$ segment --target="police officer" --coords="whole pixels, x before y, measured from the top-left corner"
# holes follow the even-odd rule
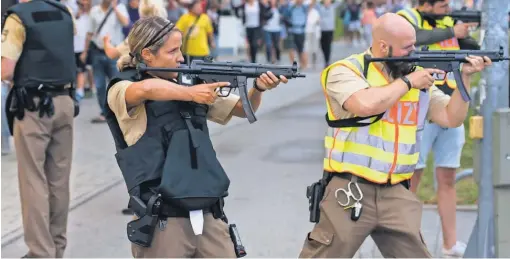
[[[15,5],[7,10],[5,22],[2,27],[2,80],[13,81],[6,103],[7,114],[10,131],[13,135],[18,163],[20,194],[22,205],[22,213],[25,241],[29,249],[27,257],[63,257],[67,242],[66,235],[69,201],[69,183],[73,146],[73,118],[78,111],[73,98],[73,85],[76,75],[76,67],[73,44],[74,28],[72,13],[66,6],[51,0],[34,0]]]
[[[319,219],[311,232],[307,235],[300,257],[353,257],[367,236],[371,236],[384,257],[431,257],[420,233],[422,204],[408,188],[410,179],[418,160],[420,132],[427,118],[444,127],[455,127],[461,125],[467,114],[468,104],[456,89],[451,98],[433,86],[434,79],[430,73],[442,73],[435,69],[418,69],[414,72],[406,65],[375,62],[367,66],[364,62],[365,53],[374,57],[405,56],[415,49],[415,30],[406,20],[397,14],[387,13],[376,20],[373,29],[373,42],[371,48],[364,52],[336,62],[323,71],[321,81],[326,96],[328,131],[325,137],[324,180],[323,198],[319,200]],[[486,57],[469,57],[463,67],[462,78],[465,85],[469,88],[471,76],[492,62]]]
[[[428,154],[432,150],[434,157],[434,164],[438,185],[438,210],[442,223],[443,243],[442,252],[444,256],[462,257],[466,248],[466,244],[456,240],[456,192],[455,185],[456,169],[460,167],[461,154],[465,139],[464,125],[452,128],[445,128],[433,122],[427,121],[425,125],[419,158],[415,173],[411,180],[411,191],[417,191],[421,176],[426,165]],[[472,23],[460,23],[454,24],[452,17],[446,16],[438,21],[428,15],[447,15],[450,11],[449,0],[420,0],[417,8],[403,9],[397,13],[405,18],[415,27],[417,36],[416,46],[427,46],[431,50],[445,50],[476,49],[480,48],[475,40],[469,36],[469,27],[476,25]],[[452,95],[456,86],[455,80],[451,72],[445,79],[434,82],[436,86],[447,95]]]
[[[174,68],[184,61],[181,51],[182,35],[170,21],[160,17],[155,16],[137,20],[128,37],[130,53],[120,58],[118,64],[121,72],[110,82],[107,92],[107,122],[114,138],[117,150],[116,158],[125,180],[130,197],[130,206],[136,214],[136,219],[128,224],[127,230],[134,257],[235,257],[240,251],[235,252],[223,208],[223,199],[227,194],[229,180],[216,157],[208,132],[207,120],[226,125],[232,116],[245,117],[239,97],[231,94],[226,97],[218,97],[214,89],[229,85],[224,82],[186,86],[178,85],[175,80],[177,73],[157,72],[142,72],[136,69],[140,66]],[[260,104],[262,92],[275,87],[281,82],[287,83],[286,77],[277,78],[270,71],[255,80],[254,87],[248,94],[255,111]]]

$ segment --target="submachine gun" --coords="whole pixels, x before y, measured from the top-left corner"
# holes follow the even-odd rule
[[[365,62],[365,68],[368,68],[368,64],[371,62],[409,62],[416,66],[427,68],[434,68],[442,70],[447,73],[453,72],[456,83],[463,100],[467,102],[471,100],[470,96],[465,87],[462,80],[460,71],[461,63],[467,63],[466,57],[471,56],[486,56],[491,59],[492,62],[497,62],[510,60],[510,57],[505,57],[503,48],[501,45],[499,51],[477,50],[428,50],[428,46],[424,46],[421,51],[414,51],[408,56],[398,57],[376,58],[366,54],[364,58]]]
[[[178,68],[164,68],[148,67],[143,63],[136,66],[139,72],[151,71],[168,72],[179,72],[179,84],[194,84],[195,80],[208,83],[219,82],[230,82],[232,86],[220,88],[219,96],[225,97],[228,96],[233,88],[238,88],[241,101],[246,115],[249,122],[252,123],[257,120],[248,97],[247,82],[247,78],[257,78],[270,70],[276,77],[284,76],[289,79],[307,76],[298,72],[297,62],[294,62],[292,66],[276,65],[268,65],[252,63],[230,62],[216,62],[209,59],[203,60],[193,60],[189,66],[183,65]]]

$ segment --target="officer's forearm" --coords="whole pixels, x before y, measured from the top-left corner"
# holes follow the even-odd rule
[[[262,93],[257,90],[253,88],[249,91],[248,95],[253,111],[256,112],[260,106]],[[232,113],[233,115],[234,116],[242,118],[246,118],[246,114],[244,111],[243,106],[241,100],[239,100],[234,108]]]
[[[462,97],[458,89],[456,89],[453,93],[451,98],[446,108],[447,122],[445,126],[451,128],[460,127],[458,126],[462,125],[467,115],[469,107],[469,102],[465,102]],[[469,76],[462,76],[462,79],[467,91],[469,92],[471,80]]]
[[[433,44],[445,40],[455,37],[455,35],[453,31],[453,28],[444,28],[446,29],[435,28],[431,30],[427,30],[419,29],[418,27],[414,26],[413,27],[415,28],[416,32],[416,44],[417,46]]]
[[[389,109],[404,95],[408,92],[408,87],[402,79],[398,79],[393,82],[383,87],[372,87],[357,91],[345,101],[344,108],[348,111],[359,116],[363,117],[375,115],[382,113]]]
[[[175,100],[184,101],[192,101],[192,97],[189,87],[185,87],[169,81],[160,79],[148,79],[141,81],[132,83],[126,90],[125,95],[126,102],[129,107],[136,106],[148,100],[161,101]]]

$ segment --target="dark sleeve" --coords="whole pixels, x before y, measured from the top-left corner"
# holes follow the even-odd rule
[[[470,36],[468,37],[463,39],[459,39],[459,45],[460,49],[471,50],[480,50],[480,46],[476,40]]]
[[[413,24],[414,29],[415,27],[416,33],[416,45],[420,46],[423,45],[428,45],[439,42],[455,37],[454,33],[453,28],[449,28],[443,29],[435,28],[431,30],[426,30],[420,29],[416,26]]]

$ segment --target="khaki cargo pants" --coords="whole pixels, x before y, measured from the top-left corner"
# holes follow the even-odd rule
[[[420,232],[422,211],[422,204],[413,193],[408,190],[401,184],[387,187],[366,183],[358,183],[363,193],[362,205],[363,209],[361,216],[356,222],[350,219],[351,209],[344,210],[335,199],[335,192],[339,187],[347,190],[347,186],[350,180],[334,176],[326,188],[323,200],[320,205],[320,219],[306,238],[303,248],[299,256],[301,258],[322,258],[331,257],[352,258],[369,234],[373,239],[384,257],[408,258],[412,257],[431,258]],[[346,201],[345,197],[338,197],[342,202]],[[339,196],[344,193],[338,192]]]
[[[29,250],[27,257],[42,257],[59,258],[63,257],[67,242],[66,234],[69,205],[69,183],[73,149],[73,138],[74,104],[72,99],[67,95],[53,97],[54,113],[52,117],[44,116],[40,119],[38,111],[34,112],[25,111],[25,115],[22,121],[15,119],[13,127],[13,134],[18,164],[19,181],[24,239]],[[38,98],[34,98],[36,105],[39,101]]]
[[[215,219],[210,212],[204,215],[204,227],[201,235],[195,235],[189,218],[185,218],[171,217],[167,218],[167,225],[163,230],[159,228],[159,224],[157,224],[151,246],[147,248],[132,243],[132,253],[134,258],[236,258],[233,242],[230,237],[228,226],[225,222],[220,219]]]

